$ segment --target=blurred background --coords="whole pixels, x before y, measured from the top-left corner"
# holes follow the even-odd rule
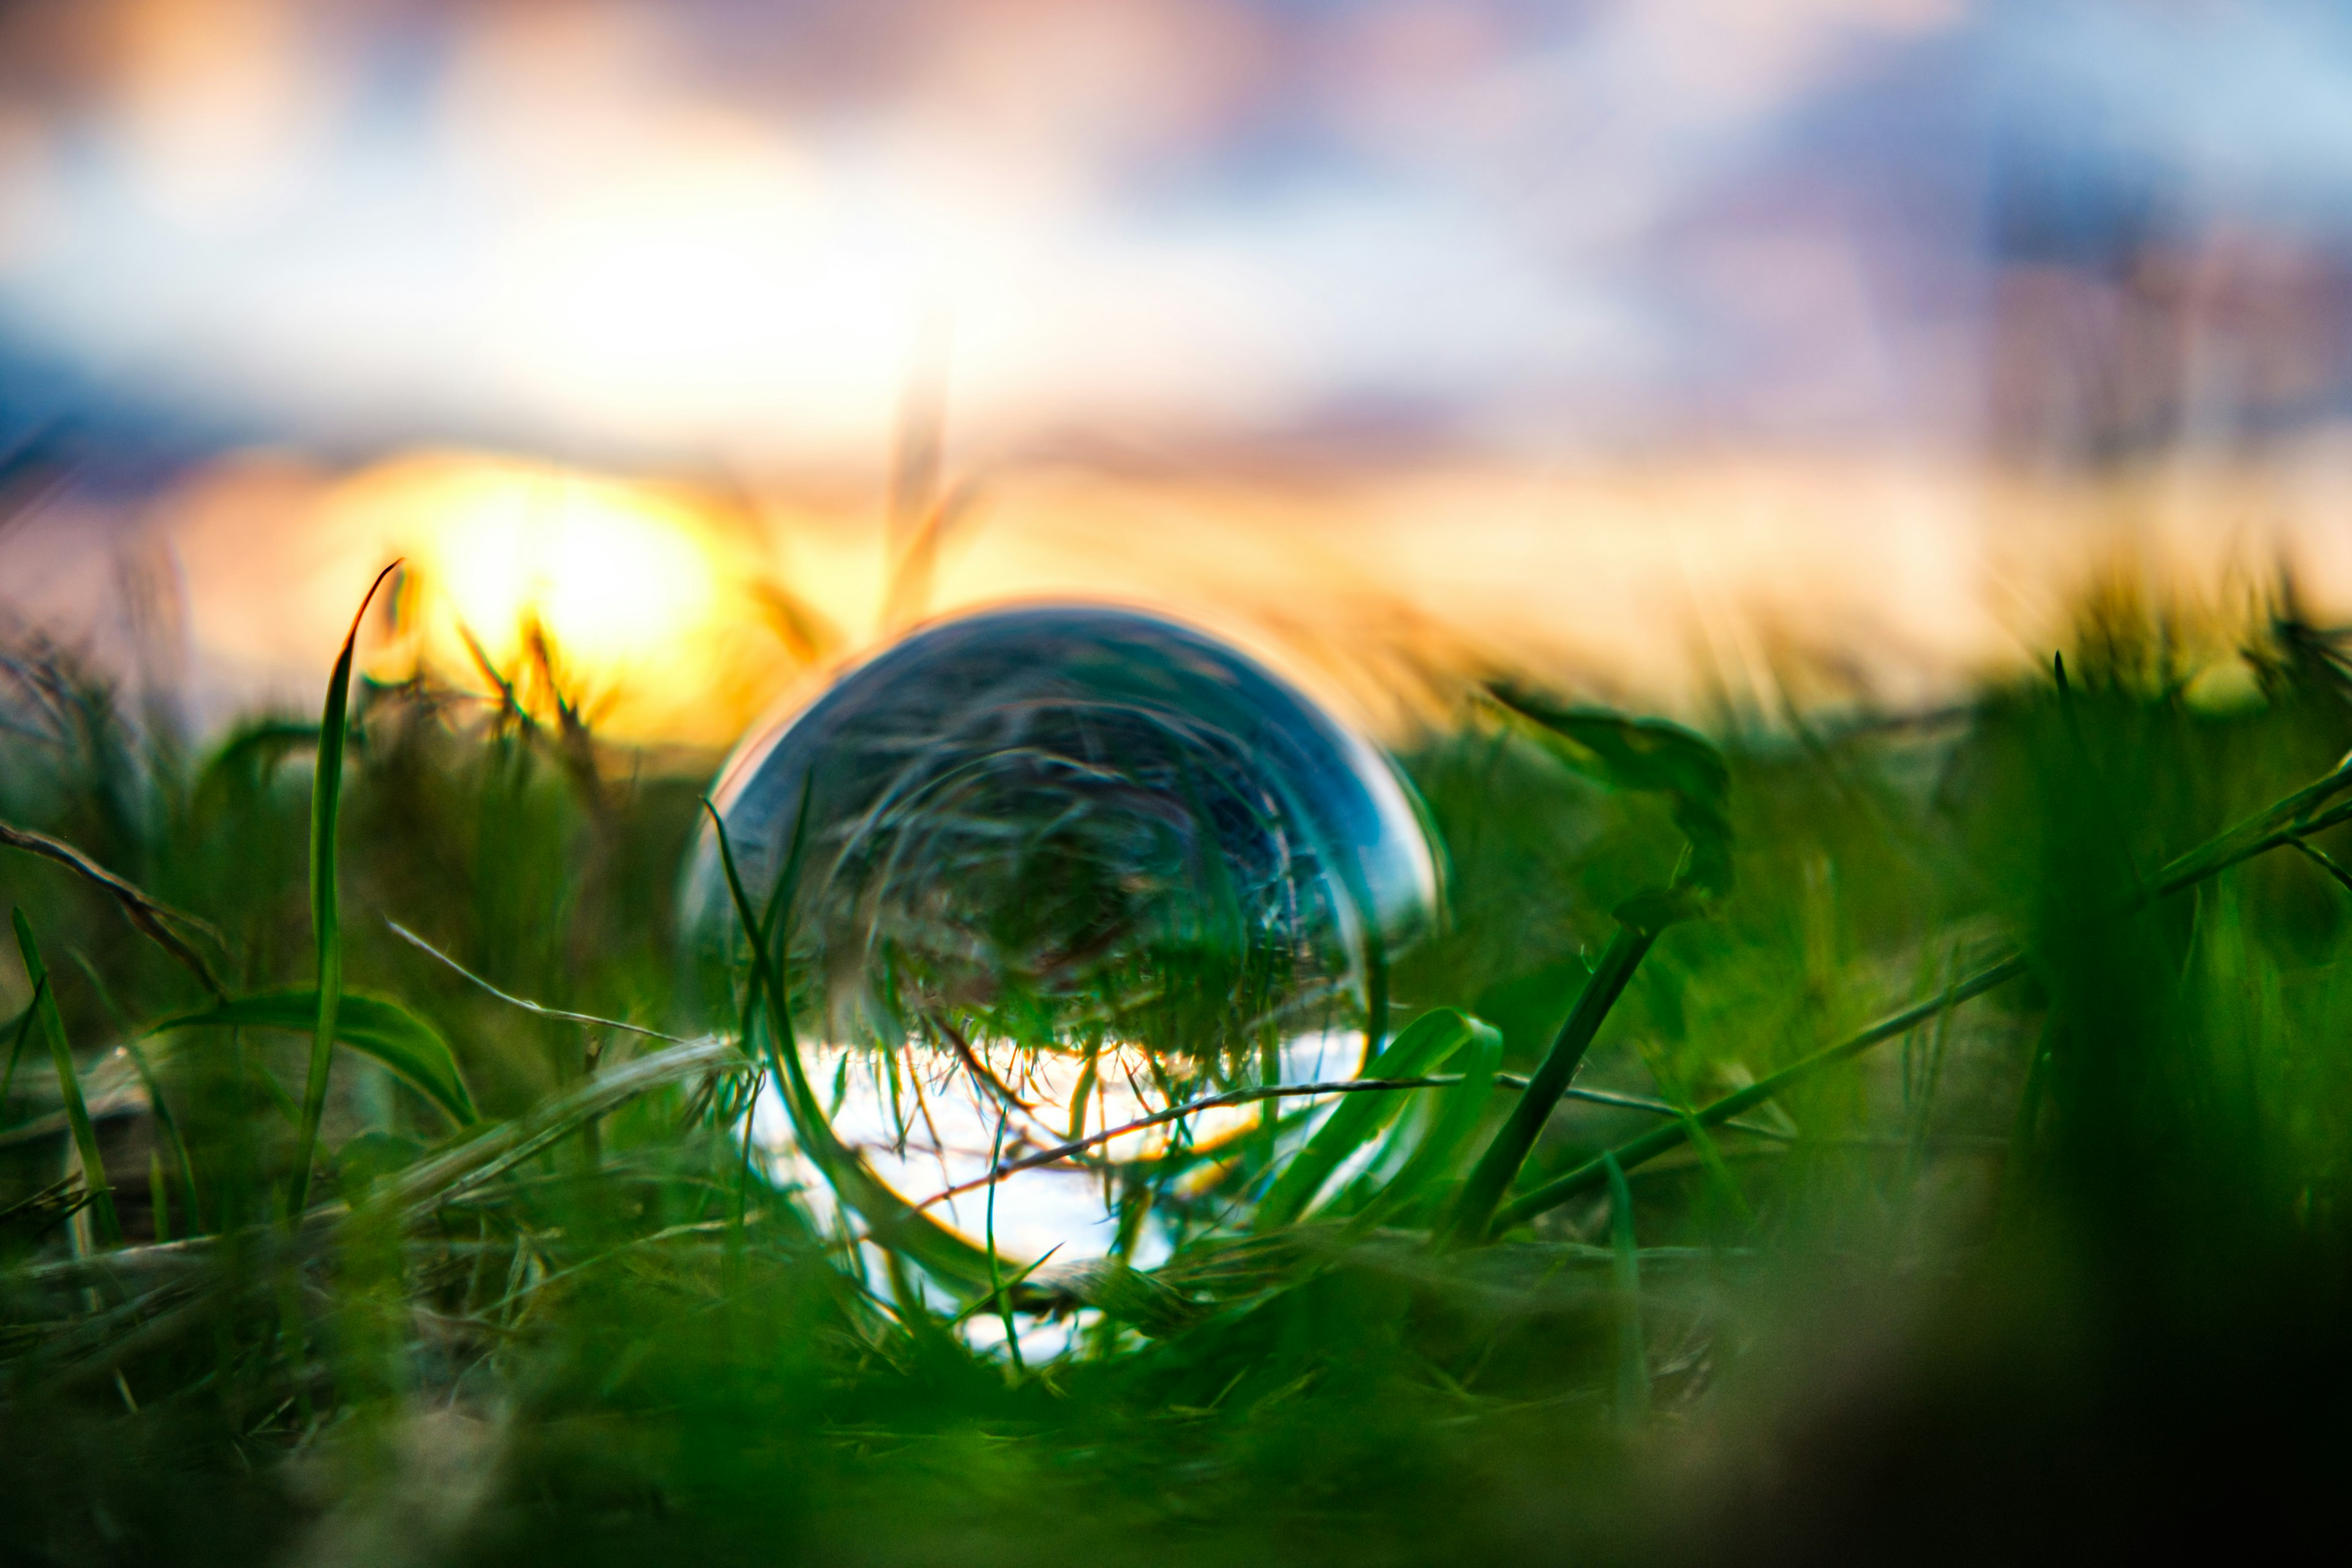
[[[608,733],[707,744],[898,625],[982,600],[1079,594],[1157,604],[1237,636],[1380,726],[1410,723],[1435,670],[1528,665],[1582,692],[1677,711],[1930,704],[2045,648],[2053,619],[2094,574],[2152,574],[2240,602],[2293,582],[2323,612],[2352,598],[2352,15],[2320,0],[11,0],[0,5],[0,607],[13,627],[89,649],[200,731],[258,705],[307,710],[365,582],[394,552],[409,574],[367,657],[383,679],[425,664],[482,690],[541,635]]]

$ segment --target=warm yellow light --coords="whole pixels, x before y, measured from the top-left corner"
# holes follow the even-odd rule
[[[405,605],[414,652],[443,675],[491,693],[483,663],[543,717],[558,696],[609,733],[633,738],[725,740],[746,718],[746,692],[772,690],[776,650],[743,588],[758,573],[693,497],[679,491],[510,461],[453,456],[412,458],[371,471],[348,484],[336,509],[342,520],[381,538],[407,559],[414,584]]]
[[[608,676],[625,676],[631,667],[667,663],[710,619],[719,597],[716,572],[698,519],[684,506],[633,487],[555,473],[498,467],[451,477],[423,531],[418,564],[426,592],[444,595],[457,618],[502,666],[525,656],[529,628],[541,627],[554,649]]]

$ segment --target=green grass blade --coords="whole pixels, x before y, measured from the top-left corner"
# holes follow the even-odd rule
[[[1025,1376],[1012,1304],[1003,1280],[996,1242],[995,1215],[998,1184],[992,1183],[987,1189],[985,1228],[985,1242],[991,1275],[991,1290],[1006,1338],[1010,1374],[1016,1380]],[[991,1157],[992,1171],[1001,1163],[1008,1111],[1002,1107]]]
[[[0,1075],[0,1107],[4,1107],[36,1018],[42,994],[46,987],[45,984],[37,986],[34,995],[22,1013],[18,1020],[5,1075]]]
[[[194,1161],[180,1126],[145,1051],[141,1047],[139,1035],[116,1004],[110,988],[86,954],[77,951],[73,956],[123,1036],[123,1048],[146,1092],[155,1122],[171,1148],[182,1179],[188,1216],[187,1228],[192,1234],[203,1228]],[[156,1238],[163,1239],[160,1228]]]
[[[160,1152],[151,1148],[148,1163],[148,1183],[153,1239],[161,1244],[171,1239],[171,1218],[167,1184]]]
[[[1719,749],[1695,732],[1663,720],[1636,720],[1607,710],[1562,706],[1529,689],[1502,682],[1490,684],[1487,692],[1508,711],[1528,721],[1546,748],[1570,766],[1612,787],[1664,795],[1690,849],[1677,882],[1711,900],[1728,896],[1734,881],[1728,768]]]
[[[324,1109],[341,998],[342,961],[337,880],[336,832],[340,814],[350,686],[357,636],[370,603],[386,577],[401,563],[394,562],[381,572],[364,596],[332,669],[323,706],[311,803],[310,885],[317,966],[315,1023],[287,1207],[289,1221],[298,1218],[305,1206],[320,1123]]]
[[[1911,1125],[1902,1169],[1902,1186],[1907,1202],[1916,1202],[1916,1187],[1926,1168],[1933,1127],[1936,1100],[1940,1089],[1944,1064],[1955,1016],[1953,1009],[1947,1007],[1937,1017],[1927,1046],[1927,1060],[1916,1106],[1911,1110]]]
[[[58,838],[0,822],[0,846],[24,850],[64,866],[112,898],[133,926],[186,968],[215,996],[224,991],[202,955],[173,929],[175,924],[202,931],[218,941],[219,933],[207,921],[163,904],[121,877],[107,869],[74,846]]]
[[[611,1067],[549,1098],[517,1120],[481,1126],[467,1138],[429,1155],[384,1180],[384,1202],[403,1215],[403,1224],[416,1223],[439,1205],[478,1187],[574,1131],[586,1121],[606,1113],[648,1090],[741,1065],[740,1047],[733,1041],[712,1037],[689,1042]]]
[[[392,999],[361,992],[345,992],[335,1014],[335,1039],[375,1060],[415,1089],[460,1127],[478,1122],[479,1113],[448,1043],[428,1024]],[[318,992],[306,986],[249,994],[200,1011],[166,1019],[142,1031],[150,1036],[198,1027],[253,1027],[307,1032],[314,1027],[320,1005]]]
[[[1941,1010],[1962,1003],[2026,973],[2029,965],[2022,956],[2013,955],[1976,973],[1944,994],[1881,1020],[1850,1038],[1802,1058],[1785,1068],[1624,1144],[1520,1195],[1495,1215],[1493,1228],[1505,1229],[1606,1184],[1610,1160],[1630,1170],[1685,1142],[1692,1123],[1710,1129],[1773,1099],[1798,1081],[1930,1020]]]
[[[1382,1216],[1401,1209],[1451,1175],[1461,1154],[1475,1135],[1492,1100],[1504,1045],[1502,1033],[1474,1017],[1467,1038],[1453,1057],[1462,1074],[1461,1083],[1438,1092],[1438,1114],[1396,1175],[1381,1187],[1367,1212]]]
[[[1288,1163],[1258,1205],[1252,1221],[1254,1229],[1267,1230],[1297,1219],[1340,1164],[1406,1103],[1406,1096],[1359,1092],[1346,1097]],[[1443,1007],[1425,1014],[1397,1035],[1358,1075],[1365,1079],[1402,1079],[1421,1076],[1444,1062],[1478,1029],[1494,1032],[1459,1010]]]
[[[2160,867],[2154,877],[2158,891],[2170,894],[2299,835],[2346,820],[2342,805],[2324,811],[2319,808],[2352,788],[2352,753],[2348,753],[2330,772],[2257,814]]]
[[[915,1209],[836,1137],[799,1060],[784,985],[769,943],[761,940],[764,926],[742,883],[719,813],[705,802],[712,820],[724,879],[740,921],[752,943],[752,984],[757,1004],[748,1011],[754,1029],[764,1016],[766,1051],[800,1150],[817,1166],[844,1205],[867,1222],[876,1243],[899,1250],[944,1282],[972,1291],[992,1290],[996,1280],[989,1253]],[[791,892],[779,889],[778,908],[790,909]]]
[[[21,909],[12,910],[13,923],[23,963],[35,993],[34,1003],[51,1049],[64,1107],[91,1196],[91,1206],[100,1242],[112,1247],[121,1240],[119,1219],[61,1019],[31,927]]]
[[[2312,861],[2347,892],[2352,892],[2352,873],[2324,851],[2300,838],[2289,840],[2292,847]]]
[[[1630,1185],[1614,1157],[1603,1155],[1611,1198],[1612,1280],[1616,1307],[1616,1415],[1621,1427],[1635,1427],[1646,1420],[1651,1407],[1650,1374],[1643,1330],[1639,1256]]]
[[[1709,1186],[1725,1212],[1736,1216],[1744,1230],[1752,1230],[1757,1223],[1756,1215],[1709,1132],[1697,1120],[1691,1106],[1688,1091],[1675,1078],[1668,1065],[1649,1051],[1643,1053],[1654,1081],[1669,1098],[1673,1115],[1677,1119],[1700,1163]]]
[[[1644,926],[1621,922],[1545,1058],[1505,1124],[1490,1142],[1465,1186],[1446,1231],[1450,1246],[1472,1245],[1485,1237],[1498,1206],[1573,1076],[1587,1048],[1654,940],[1655,932]]]
[[[2038,1129],[2053,1068],[2053,1046],[2058,1035],[2061,1016],[2053,1011],[2034,1046],[2021,1086],[2009,1143],[2000,1170],[1995,1212],[1998,1228],[2007,1229],[2022,1208],[2031,1182],[2035,1135]]]
[[[1715,1142],[1689,1107],[1679,1107],[1679,1121],[1697,1155],[1711,1184],[1722,1205],[1739,1220],[1742,1229],[1753,1231],[1758,1218]]]
[[[184,1200],[187,1205],[187,1229],[192,1234],[202,1229],[202,1215],[193,1158],[176,1118],[170,1108],[147,1057],[135,1038],[125,1037],[124,1047],[149,1098],[155,1120],[172,1150],[173,1161],[181,1175]]]
[[[1090,1041],[1087,1046],[1080,1073],[1070,1099],[1070,1115],[1066,1136],[1071,1141],[1084,1136],[1085,1121],[1089,1100],[1098,1079],[1100,1041]]]

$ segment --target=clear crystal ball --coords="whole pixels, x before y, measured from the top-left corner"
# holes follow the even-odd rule
[[[1071,605],[1003,609],[931,626],[856,667],[803,710],[748,738],[724,769],[713,798],[751,903],[768,906],[793,860],[799,866],[779,930],[802,1028],[833,1046],[982,1043],[1048,1051],[1140,1046],[1175,1089],[1258,1076],[1286,1040],[1360,1021],[1388,952],[1424,929],[1437,901],[1438,868],[1414,798],[1383,755],[1284,680],[1224,642],[1173,621],[1115,607]],[[697,950],[708,960],[739,962],[749,948],[707,824],[688,871],[687,907]]]

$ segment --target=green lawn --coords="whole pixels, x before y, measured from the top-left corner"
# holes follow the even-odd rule
[[[2285,616],[2244,628],[2245,682],[2215,681],[2153,613],[2087,612],[2065,668],[1929,717],[1722,714],[1707,737],[1478,699],[1403,752],[1449,867],[1444,929],[1392,960],[1384,1075],[1439,1079],[1314,1110],[1274,1100],[1258,1130],[1213,1151],[1106,1171],[1115,1202],[1177,1243],[1152,1270],[988,1263],[977,1286],[875,1198],[814,1206],[769,1185],[732,1133],[755,1080],[793,1048],[772,1002],[803,986],[774,942],[720,994],[682,958],[674,902],[714,759],[627,753],[556,713],[529,720],[420,685],[357,689],[339,776],[310,719],[254,723],[198,752],[142,723],[73,659],[26,647],[0,666],[0,888],[47,982],[0,958],[0,1561],[132,1563],[2018,1561],[2145,1551],[2200,1522],[2259,1533],[2322,1515],[2343,1470],[2352,1299],[2345,1184],[2352,1153],[2352,892],[2332,814],[2352,810],[2352,679],[2334,640]],[[1059,1349],[1014,1360],[985,1317],[1074,1322]],[[111,1212],[67,1179],[96,1160]]]

